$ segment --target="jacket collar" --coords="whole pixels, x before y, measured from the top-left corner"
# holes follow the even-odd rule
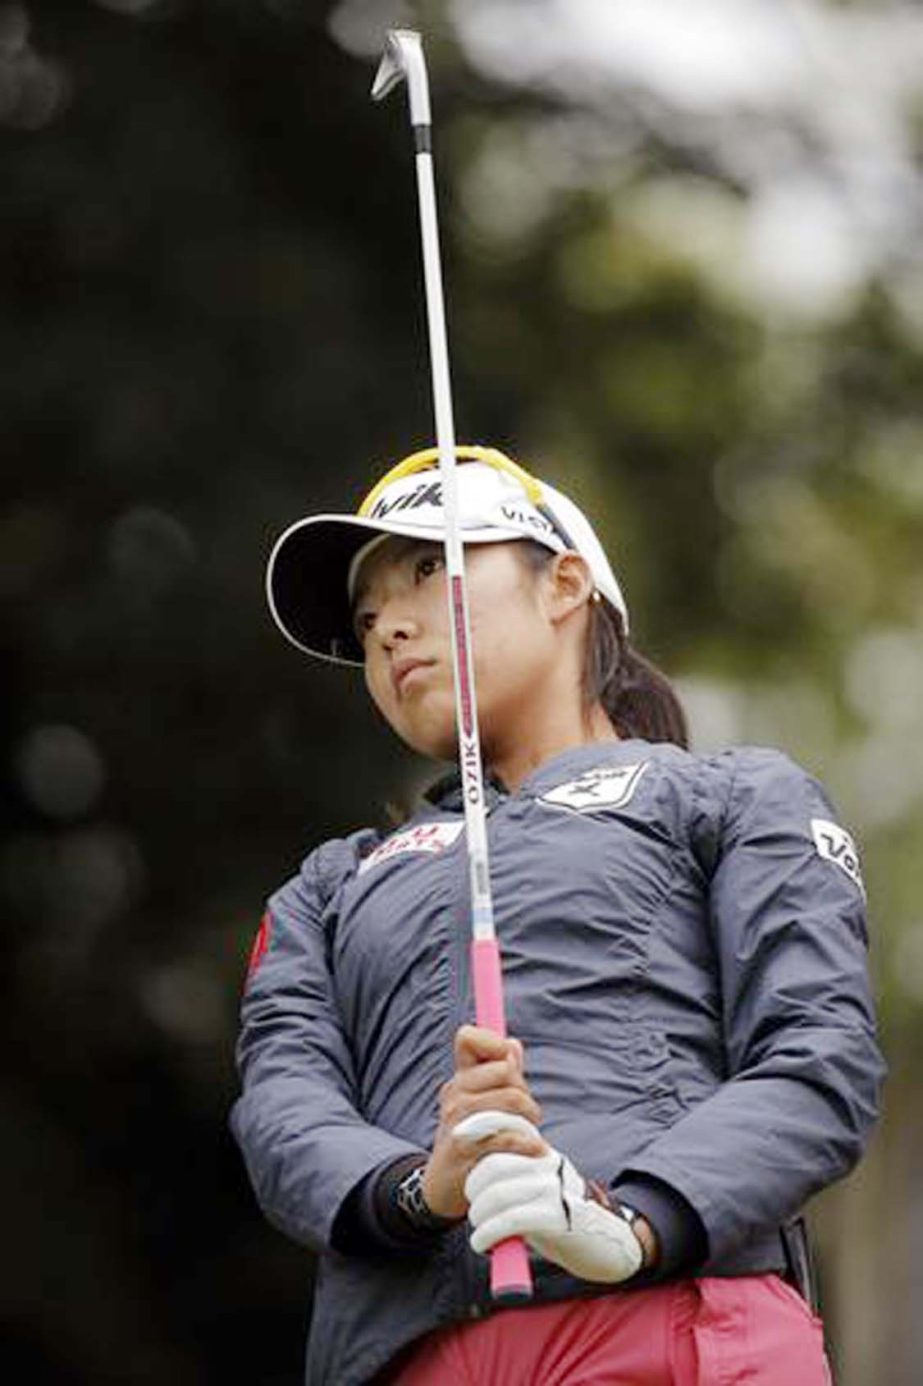
[[[598,742],[571,748],[552,757],[534,770],[521,784],[518,793],[530,795],[539,793],[559,783],[568,776],[574,776],[601,766],[618,766],[649,757],[654,748],[651,743],[638,739]],[[428,802],[445,811],[460,812],[464,807],[460,774],[454,769],[436,780],[423,794]],[[489,812],[503,799],[511,793],[499,778],[488,772],[485,778],[485,800]]]
[[[446,811],[461,812],[464,808],[461,775],[456,769],[440,777],[424,791],[423,798],[433,805]],[[484,784],[486,806],[489,813],[503,798],[508,797],[509,791],[499,778],[486,771]]]

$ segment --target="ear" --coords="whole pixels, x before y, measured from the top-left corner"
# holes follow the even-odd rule
[[[587,562],[581,555],[570,551],[556,555],[546,572],[548,582],[547,595],[549,617],[555,624],[565,620],[575,612],[586,606],[591,599],[594,591],[594,585]]]

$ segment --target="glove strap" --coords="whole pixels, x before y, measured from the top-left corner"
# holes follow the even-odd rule
[[[637,1210],[614,1198],[601,1182],[591,1179],[585,1179],[585,1196],[589,1199],[596,1202],[626,1222],[634,1233],[634,1225],[641,1214]],[[641,1248],[642,1256],[641,1271],[647,1270],[649,1261],[647,1246],[639,1236],[637,1239]]]

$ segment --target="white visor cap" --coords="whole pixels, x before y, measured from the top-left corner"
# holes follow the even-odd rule
[[[352,601],[356,578],[362,561],[384,536],[395,535],[440,542],[445,538],[441,476],[434,466],[424,463],[389,481],[390,473],[371,491],[356,515],[323,514],[299,519],[278,538],[268,561],[266,580],[269,608],[282,633],[302,651],[332,662],[360,666],[364,658],[353,629]],[[627,634],[629,617],[622,591],[604,551],[585,515],[570,499],[544,481],[538,481],[494,449],[459,446],[456,475],[460,532],[465,545],[531,539],[556,552],[577,551],[587,563],[596,589],[620,614]],[[407,461],[435,457],[435,449]],[[478,456],[497,458],[497,462],[463,459]]]

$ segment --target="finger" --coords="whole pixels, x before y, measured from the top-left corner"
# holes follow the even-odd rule
[[[527,1137],[539,1136],[533,1124],[520,1115],[502,1110],[487,1109],[469,1115],[453,1128],[452,1135],[456,1139],[479,1142],[503,1132],[517,1133]]]
[[[441,1115],[441,1124],[448,1129],[454,1129],[462,1120],[476,1112],[491,1111],[507,1112],[523,1117],[534,1126],[538,1126],[542,1118],[541,1108],[528,1092],[518,1087],[506,1087],[479,1093],[454,1092],[444,1105]]]
[[[513,1154],[534,1160],[547,1154],[550,1149],[539,1134],[529,1135],[511,1131],[505,1131],[476,1142],[468,1140],[451,1143],[452,1154],[463,1180],[477,1164],[489,1155],[498,1154]]]
[[[456,1069],[465,1069],[486,1060],[506,1059],[508,1048],[508,1041],[494,1031],[481,1026],[463,1025],[457,1031],[455,1037],[455,1057]]]
[[[479,1160],[489,1153],[506,1152],[515,1153],[533,1158],[547,1154],[550,1148],[539,1134],[526,1135],[515,1132],[501,1132],[474,1146]]]
[[[560,1204],[556,1181],[554,1155],[528,1156],[513,1152],[498,1152],[484,1155],[471,1170],[464,1183],[465,1195],[472,1207],[472,1212],[478,1211],[479,1215],[471,1220],[479,1222],[509,1206],[548,1194],[550,1187],[554,1203]]]
[[[524,1072],[524,1053],[522,1044],[518,1039],[510,1038],[507,1042],[512,1057],[520,1073]]]
[[[484,1061],[472,1067],[459,1072],[456,1080],[461,1091],[479,1092],[494,1088],[518,1086],[527,1091],[521,1071],[512,1058],[508,1057],[501,1060]]]
[[[555,1218],[550,1218],[544,1207],[526,1203],[511,1207],[482,1222],[473,1229],[470,1239],[471,1249],[483,1254],[499,1242],[514,1236],[522,1236],[528,1240],[537,1235],[554,1235],[562,1231]]]

